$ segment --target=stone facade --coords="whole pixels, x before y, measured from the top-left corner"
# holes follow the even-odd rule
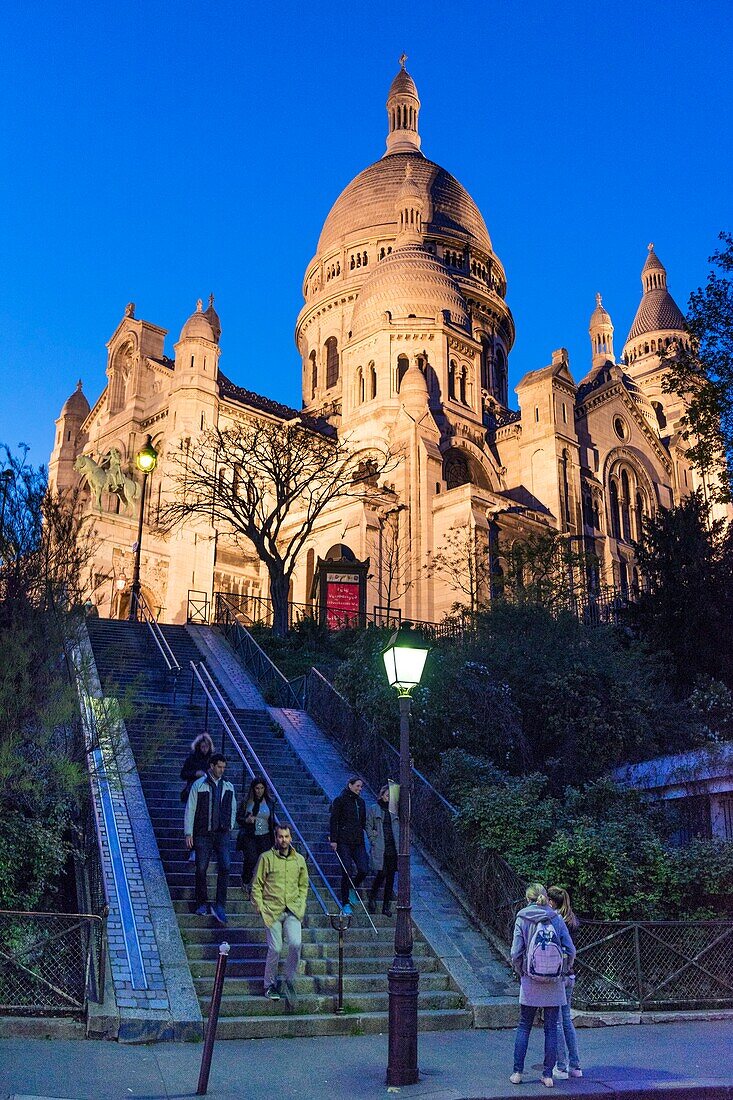
[[[643,517],[680,499],[697,485],[679,432],[682,402],[663,392],[659,350],[685,340],[682,315],[667,290],[666,273],[651,244],[642,272],[642,298],[619,363],[613,353],[613,324],[599,297],[590,319],[591,366],[577,385],[563,348],[552,353],[550,364],[526,375],[516,388],[519,410],[509,408],[508,361],[515,335],[505,275],[478,207],[455,178],[420,151],[418,89],[402,67],[389,91],[387,151],[348,185],[329,213],[303,281],[304,303],[294,330],[302,364],[303,411],[328,421],[357,447],[388,446],[399,459],[373,502],[349,500],[331,508],[320,522],[294,576],[292,599],[305,605],[311,601],[314,564],[343,544],[359,559],[371,559],[367,609],[390,602],[411,618],[437,622],[457,598],[431,571],[428,564],[452,530],[473,531],[483,540],[494,523],[500,530],[499,549],[529,531],[558,530],[598,555],[602,582],[625,588],[636,580],[632,546]],[[137,318],[131,303],[108,344],[107,386],[91,409],[79,387],[62,408],[50,465],[51,485],[62,491],[78,483],[82,453],[105,467],[113,454],[126,476],[133,476],[133,456],[149,434],[162,457],[147,496],[141,572],[142,590],[151,608],[169,622],[185,621],[190,591],[210,599],[216,590],[266,597],[266,575],[253,554],[247,557],[211,526],[197,520],[163,541],[150,529],[166,492],[165,453],[186,448],[205,427],[255,415],[289,420],[300,413],[233,384],[220,369],[220,324],[212,299],[205,311],[202,301],[184,325],[171,360],[164,352],[165,329]],[[91,569],[100,614],[124,617],[128,606],[138,505],[121,503],[119,494],[101,491],[100,510],[89,496],[101,545]],[[389,581],[387,559],[399,558],[399,579]]]

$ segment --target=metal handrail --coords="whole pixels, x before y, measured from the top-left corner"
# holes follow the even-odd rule
[[[164,635],[159,624],[153,615],[142,594],[133,593],[132,597],[136,610],[140,612],[163,659],[168,671],[176,677],[181,673],[181,667]]]
[[[265,679],[262,675],[262,667],[266,670],[269,677],[277,686],[278,691],[283,695],[282,705],[302,710],[300,701],[288,680],[258,644],[241,621],[241,613],[233,603],[223,593],[217,593],[216,621],[221,623],[221,610],[225,615],[224,628],[232,627],[235,632],[236,646],[241,652],[245,663],[259,685],[264,687],[261,681]],[[253,650],[261,667],[257,668],[251,654]]]
[[[294,817],[279,793],[267,770],[239,724],[203,661],[197,665],[192,659],[190,663],[192,672],[214,709],[223,727],[251,778],[256,775],[236,738],[240,738],[258,769],[258,774],[262,776],[291,826],[327,891],[337,908],[341,908],[336,894],[329,882],[325,872],[321,867],[295,821]],[[327,906],[314,885],[313,892],[324,914],[330,916]],[[222,715],[222,709],[227,714],[228,723]],[[204,681],[203,673],[208,681],[208,686]]]

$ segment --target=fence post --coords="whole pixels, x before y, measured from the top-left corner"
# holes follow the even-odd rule
[[[636,922],[634,925],[634,945],[635,961],[637,984],[637,990],[639,1010],[643,1012],[643,978],[641,960],[639,930],[639,926]]]
[[[343,999],[344,957],[344,941],[345,931],[349,928],[352,918],[340,912],[336,915],[331,915],[331,922],[332,926],[338,933],[338,971],[337,1002],[335,1013],[339,1015],[344,1013]]]
[[[200,1071],[197,1088],[197,1095],[206,1095],[207,1091],[217,1026],[224,979],[230,946],[227,942],[222,942],[219,947],[219,951],[209,1014],[208,1018]]]

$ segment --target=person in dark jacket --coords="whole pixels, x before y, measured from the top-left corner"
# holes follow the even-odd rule
[[[213,752],[209,765],[209,769],[206,775],[194,781],[186,805],[184,817],[184,832],[187,848],[195,852],[196,862],[195,893],[197,906],[196,913],[201,916],[212,915],[220,925],[227,925],[226,906],[227,890],[231,859],[230,842],[236,819],[236,801],[233,785],[223,778],[226,765],[225,756]],[[215,852],[218,864],[216,902],[212,908],[208,902],[207,882],[207,871],[211,857]]]
[[[368,872],[368,861],[364,833],[366,822],[366,807],[361,795],[363,780],[357,776],[352,776],[343,792],[334,799],[331,808],[329,839],[332,848],[337,852],[342,864],[341,891],[342,911],[347,915],[351,914],[353,905],[359,904],[356,890],[364,880]],[[350,874],[353,866],[357,869],[350,883]]]
[[[375,913],[378,893],[384,883],[382,913],[387,916],[392,916],[392,904],[394,879],[397,869],[397,858],[399,846],[399,821],[397,815],[390,812],[390,788],[387,782],[380,790],[377,803],[368,809],[366,823],[366,833],[370,847],[369,856],[370,870],[376,874],[369,892],[369,912]]]
[[[240,804],[236,818],[239,829],[236,847],[243,853],[242,876],[242,886],[249,886],[260,855],[274,844],[274,800],[262,776],[254,776],[244,801]]]
[[[191,750],[181,769],[180,777],[186,784],[180,795],[181,803],[186,803],[193,783],[197,779],[207,774],[211,757],[214,751],[214,745],[208,732],[204,731],[195,738],[191,745]]]

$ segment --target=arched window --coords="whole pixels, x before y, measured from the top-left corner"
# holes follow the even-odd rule
[[[318,376],[316,351],[312,350],[309,357],[310,367],[311,398],[314,398],[317,390]]]
[[[665,416],[662,403],[658,401],[653,401],[652,406],[654,410],[659,428],[662,429],[666,428],[667,424],[666,416]]]
[[[569,456],[567,450],[563,450],[560,465],[562,518],[566,527],[570,522],[570,504],[569,481]]]
[[[645,515],[645,507],[643,493],[638,489],[635,496],[636,526],[636,540],[640,542],[643,534],[643,523]]]
[[[449,399],[456,400],[456,370],[457,370],[455,361],[451,360],[449,365],[448,378],[448,395]]]
[[[409,367],[409,358],[405,355],[399,355],[397,362],[397,393],[400,389],[402,380],[404,377]]]
[[[376,398],[377,392],[377,375],[375,365],[372,361],[368,367],[369,373],[368,379],[369,385],[368,391],[370,400]]]
[[[447,489],[450,490],[461,486],[470,483],[470,476],[468,460],[457,448],[453,448],[447,452],[444,459],[443,468],[443,474]]]
[[[467,404],[467,369],[464,365],[460,370],[459,377],[459,388],[460,400],[463,404]]]
[[[359,404],[363,403],[365,399],[364,375],[363,368],[359,366],[356,373],[356,403]]]
[[[627,541],[631,540],[630,500],[630,486],[628,472],[623,470],[621,476],[621,523],[622,537]]]
[[[336,337],[330,337],[325,341],[326,365],[326,388],[330,389],[338,383],[339,375],[339,362],[338,343]]]
[[[618,483],[614,477],[610,484],[610,507],[611,529],[612,537],[619,539],[621,536],[621,527],[618,488]]]
[[[498,346],[495,353],[495,395],[500,402],[506,407],[508,400],[507,369],[507,362],[506,355],[502,347]]]

